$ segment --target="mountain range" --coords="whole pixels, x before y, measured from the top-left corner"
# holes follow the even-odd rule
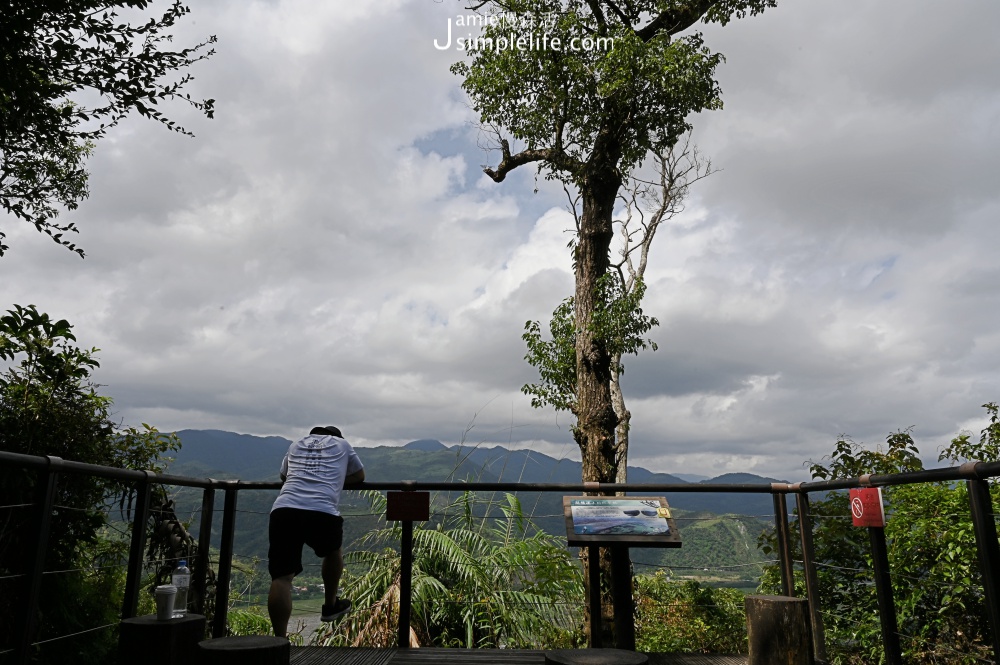
[[[665,492],[685,544],[681,550],[633,550],[633,561],[638,565],[666,566],[708,571],[712,566],[735,567],[741,571],[728,576],[751,580],[759,574],[760,553],[756,549],[756,538],[773,518],[773,503],[770,494]],[[511,450],[501,447],[446,445],[434,439],[421,439],[402,446],[355,447],[365,466],[366,481],[395,482],[406,480],[550,483],[580,483],[582,463],[567,459],[557,459],[531,450]],[[183,446],[175,453],[166,473],[191,477],[252,480],[277,480],[280,463],[291,442],[281,437],[262,437],[215,430],[184,430],[177,432]],[[267,514],[277,492],[273,490],[240,491],[235,551],[245,560],[267,557]],[[565,532],[561,495],[551,492],[520,491],[516,494],[536,527],[557,535]],[[345,516],[345,543],[353,542],[379,525],[379,516],[372,514],[367,498],[351,492],[345,493],[341,508]],[[193,523],[200,505],[200,492],[185,488],[174,488],[177,515]],[[640,467],[629,467],[629,482],[699,485],[672,474],[654,472]],[[725,474],[700,483],[769,483],[775,480],[751,474]],[[451,497],[438,493],[432,504],[432,522],[441,520]],[[217,541],[221,519],[214,520],[213,541]],[[491,510],[482,503],[476,514]]]
[[[405,480],[446,481],[476,480],[483,482],[579,483],[583,464],[569,459],[557,459],[532,450],[510,450],[500,446],[491,447],[455,445],[447,446],[435,439],[420,439],[398,446],[355,447],[364,464],[368,481],[392,482]],[[291,441],[277,436],[262,437],[216,430],[180,430],[177,434],[183,445],[175,454],[168,473],[198,477],[235,478],[246,480],[277,480],[278,469]],[[767,516],[773,514],[773,503],[769,494],[721,493],[685,493],[667,494],[669,505],[681,510],[728,514]],[[654,472],[641,467],[629,466],[628,481],[637,483],[690,484],[687,480],[673,474]],[[716,484],[780,482],[773,479],[745,473],[729,473],[699,482]]]

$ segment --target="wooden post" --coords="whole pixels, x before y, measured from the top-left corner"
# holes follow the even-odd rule
[[[812,665],[814,661],[807,600],[785,596],[746,596],[745,601],[749,642],[749,652],[748,665],[771,665],[778,662],[784,665]]]
[[[124,619],[119,626],[119,641],[118,662],[125,664],[162,665],[196,665],[198,658],[198,644],[204,638],[206,626],[206,616],[193,613],[188,613],[183,616],[166,621],[157,620],[156,615],[146,615]]]
[[[290,661],[290,642],[285,638],[266,636],[232,636],[205,640],[198,643],[199,658],[197,663],[201,665],[288,665]]]

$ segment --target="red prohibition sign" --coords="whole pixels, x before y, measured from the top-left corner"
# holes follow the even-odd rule
[[[860,519],[863,515],[864,511],[864,507],[862,502],[859,497],[854,497],[851,502],[851,507],[852,513],[856,518]]]

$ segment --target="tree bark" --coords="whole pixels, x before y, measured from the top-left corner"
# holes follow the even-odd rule
[[[606,341],[595,334],[591,324],[597,304],[597,283],[610,267],[610,247],[613,236],[613,209],[622,180],[614,166],[618,161],[617,150],[599,144],[592,155],[587,171],[581,179],[580,186],[583,208],[581,216],[575,255],[575,297],[577,381],[577,422],[573,433],[582,455],[582,480],[586,482],[612,483],[616,481],[615,429],[618,423],[611,399],[611,360]],[[608,548],[600,548],[602,600],[602,630],[604,644],[610,644],[613,633],[613,605],[611,595],[611,557]],[[585,570],[592,564],[583,552]]]

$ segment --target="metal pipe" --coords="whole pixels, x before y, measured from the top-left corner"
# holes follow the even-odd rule
[[[777,540],[783,595],[793,597],[795,593],[794,584],[794,575],[792,565],[792,558],[787,513],[787,506],[784,493],[777,492],[773,493],[773,500],[775,515],[776,534]]]
[[[808,495],[800,492],[796,496],[800,536],[803,558],[804,575],[810,618],[814,657],[818,661],[826,662],[825,639],[825,632],[820,611],[820,597],[813,535],[810,503]]]
[[[884,528],[880,527],[868,527],[872,553],[874,573],[883,643],[887,665],[903,665],[897,619],[893,596],[888,557]]]
[[[147,472],[139,472],[143,476],[136,484],[136,498],[133,507],[133,514],[130,550],[122,608],[122,619],[127,619],[136,616],[143,569],[143,563],[146,540],[146,530],[151,492],[151,485],[148,479]]]
[[[228,610],[235,531],[236,511],[238,490],[236,481],[230,481],[230,486],[225,489],[224,511],[216,586],[215,616],[213,622],[213,638],[225,637],[227,630]]]
[[[989,623],[995,660],[1000,659],[1000,557],[992,498],[986,480],[970,479],[967,483],[972,520],[974,525],[980,569],[982,575],[988,623]]]
[[[590,648],[602,648],[603,644],[600,575],[600,548],[594,544],[587,547],[588,559],[587,564],[589,587],[590,629]]]
[[[398,626],[397,631],[397,646],[401,649],[407,649],[410,645],[410,633],[412,574],[413,552],[413,521],[405,520],[400,523],[402,528],[400,553],[401,559]]]
[[[15,632],[17,643],[16,662],[24,665],[29,662],[32,642],[38,631],[39,603],[41,592],[41,583],[49,537],[53,507],[58,484],[59,470],[63,461],[58,457],[47,457],[47,467],[38,473],[35,488],[35,498],[36,516],[33,527],[34,550],[29,569],[26,573],[25,585],[26,589],[24,611],[19,615],[15,612]]]
[[[200,524],[198,542],[198,550],[197,559],[193,573],[192,586],[195,597],[194,611],[199,614],[205,614],[207,587],[207,573],[210,563],[211,533],[214,509],[215,489],[207,488],[203,492]]]

